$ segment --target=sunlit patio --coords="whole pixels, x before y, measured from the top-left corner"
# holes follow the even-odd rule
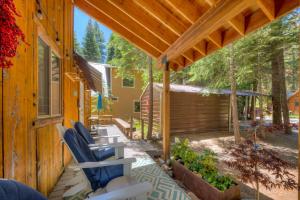
[[[237,89],[234,43],[299,8],[299,0],[62,0],[38,0],[34,1],[14,0],[0,0],[0,178],[0,199],[7,200],[16,198],[46,200],[74,199],[109,200],[137,199],[158,200],[233,200],[252,198],[267,200],[274,198],[295,198],[299,192],[299,155],[299,120],[289,121],[284,77],[280,83],[276,77],[282,70],[278,68],[271,86],[278,86],[271,99],[279,98],[280,102],[273,102],[273,108],[280,107],[276,125],[265,125],[263,107],[269,107],[268,99],[263,105],[263,99],[262,84],[256,83],[256,91],[241,91]],[[132,103],[120,105],[119,109],[130,107],[125,120],[112,114],[100,113],[106,99],[123,102],[116,96],[111,95],[105,99],[103,77],[108,75],[98,70],[83,56],[75,50],[74,13],[76,7],[117,34],[137,50],[124,57],[135,57],[138,53],[143,55],[143,65],[149,65],[149,84],[141,97],[136,97]],[[228,77],[231,89],[204,91],[199,87],[172,84],[172,78],[198,61],[204,59],[228,47]],[[138,82],[124,77],[119,87],[134,89]],[[159,71],[160,83],[153,83],[152,68],[154,64]],[[248,127],[240,131],[239,115],[243,115]],[[92,96],[97,92],[97,111],[92,110]],[[151,133],[156,132],[155,137],[145,138],[144,124]],[[141,130],[136,130],[133,115],[138,116]],[[261,185],[271,189],[280,188],[273,193],[260,189]],[[281,139],[275,138],[278,130],[287,133]],[[276,54],[271,62],[282,67]],[[292,192],[278,195],[273,194],[284,189]],[[283,44],[276,53],[284,56]],[[117,79],[111,69],[109,79]],[[238,97],[243,98],[240,111]],[[133,95],[125,89],[125,96]],[[97,112],[96,117],[92,117],[92,112]],[[269,131],[275,135],[264,135]],[[299,21],[293,25],[299,28]],[[153,91],[153,85],[160,89]],[[244,133],[250,127],[251,133]],[[257,113],[256,104],[261,108]],[[252,74],[260,74],[259,69]],[[90,40],[96,40],[95,34]]]

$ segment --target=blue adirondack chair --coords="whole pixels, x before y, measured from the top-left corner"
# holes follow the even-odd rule
[[[1,179],[0,180],[0,199],[3,200],[48,200],[42,194],[35,190],[23,184],[13,180]]]

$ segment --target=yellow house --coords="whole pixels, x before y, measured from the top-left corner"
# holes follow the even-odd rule
[[[131,116],[135,118],[140,118],[140,97],[142,93],[142,89],[143,83],[142,76],[141,72],[135,71],[132,72],[134,78],[125,78],[118,76],[117,72],[117,68],[113,67],[108,67],[109,74],[110,78],[109,77],[109,82],[111,105],[111,114],[115,117],[121,118],[125,120],[130,118]]]

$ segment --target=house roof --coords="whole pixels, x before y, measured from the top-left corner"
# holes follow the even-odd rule
[[[91,89],[96,92],[102,93],[102,76],[101,72],[100,72],[89,64],[85,59],[78,54],[76,53],[75,52],[73,56],[76,64],[79,68],[88,84],[90,88]]]
[[[232,42],[257,29],[292,10],[299,7],[299,0],[74,0],[75,5],[112,30],[116,32],[136,46],[155,58],[161,63],[166,58],[173,69],[178,70],[189,65],[198,60]]]
[[[231,94],[231,90],[227,89],[213,89],[204,87],[187,85],[170,84],[170,90],[171,92],[182,93],[192,93],[201,94],[205,95],[205,94],[209,95],[210,94],[225,95],[229,95]],[[238,96],[269,96],[267,95],[256,92],[244,90],[238,90],[237,93]],[[163,84],[159,83],[154,83],[154,85],[153,87],[161,91],[162,91],[163,87]]]
[[[299,88],[298,90],[292,93],[288,93],[287,96],[288,100],[299,93]]]

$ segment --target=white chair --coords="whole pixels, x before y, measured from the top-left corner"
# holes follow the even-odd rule
[[[104,189],[105,193],[97,195],[97,191],[87,199],[98,200],[105,200],[140,199],[146,199],[147,192],[151,192],[152,188],[151,184],[147,182],[142,183],[138,183],[130,176],[131,168],[131,164],[137,160],[134,158],[130,158],[115,160],[95,162],[96,161],[88,162],[78,162],[77,158],[79,157],[81,159],[80,155],[86,151],[81,151],[82,147],[87,150],[88,149],[87,145],[86,147],[77,146],[80,141],[77,143],[72,141],[82,140],[82,138],[77,136],[74,132],[76,131],[72,129],[66,130],[61,124],[57,124],[57,129],[59,130],[62,140],[66,144],[72,155],[74,160],[77,164],[77,166],[81,169],[81,173],[83,173],[85,178],[81,182],[81,183],[71,188],[66,192],[63,197],[72,196],[82,190],[89,186],[95,190],[95,182],[90,179],[87,172],[83,169],[89,170],[97,168],[101,168],[108,167],[106,170],[110,169],[109,167],[118,165],[118,166],[123,165],[123,176],[120,176],[109,181],[106,185]],[[86,142],[81,143],[86,145]],[[67,138],[66,142],[65,136]],[[68,146],[71,144],[72,146]],[[75,150],[75,152],[72,151]],[[77,152],[80,151],[80,153]]]

